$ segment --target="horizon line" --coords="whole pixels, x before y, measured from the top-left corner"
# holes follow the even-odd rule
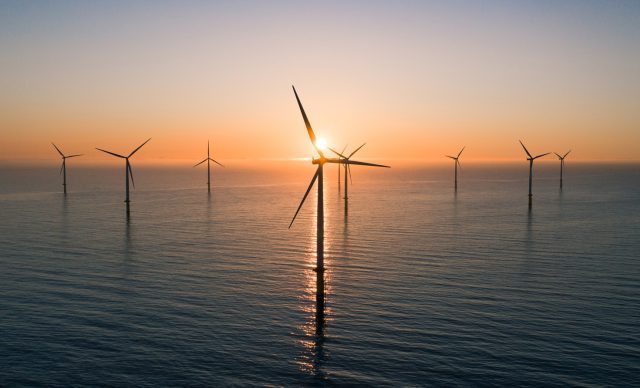
[[[229,164],[237,163],[246,168],[247,164],[255,163],[257,168],[262,167],[259,163],[281,164],[285,163],[291,166],[311,162],[311,157],[293,157],[289,158],[229,158],[223,159]],[[451,163],[448,158],[397,158],[371,157],[369,159],[378,161],[381,160],[391,161],[404,165],[447,165]],[[34,160],[34,158],[24,159],[0,159],[0,167],[11,166],[46,166],[59,164],[59,159],[45,158]],[[165,159],[154,158],[152,159],[142,159],[136,162],[137,165],[156,166],[192,166],[193,160],[189,158]],[[640,159],[571,159],[570,163],[583,164],[640,164]],[[527,159],[521,158],[508,158],[502,159],[480,158],[473,159],[465,159],[462,164],[510,164],[525,163]],[[90,166],[113,166],[114,162],[105,159],[95,160],[80,159],[74,163],[77,167]],[[539,159],[538,163],[551,164],[559,163],[558,158]]]

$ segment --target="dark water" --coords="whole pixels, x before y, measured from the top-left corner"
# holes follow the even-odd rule
[[[201,177],[178,170],[138,169],[130,223],[124,219],[121,170],[70,170],[71,193],[65,198],[58,191],[56,169],[0,169],[0,386],[126,385],[131,386],[371,385],[422,386],[639,386],[640,366],[640,169],[638,165],[568,165],[564,192],[558,190],[555,164],[537,169],[532,212],[527,211],[527,165],[512,166],[469,166],[463,170],[458,195],[453,195],[450,169],[394,169],[382,172],[355,171],[347,215],[337,191],[334,169],[329,170],[326,185],[327,321],[323,337],[316,336],[314,315],[315,251],[314,193],[291,230],[286,228],[314,170],[310,164],[299,178],[279,180],[277,174],[226,171],[215,178],[213,195],[208,197]]]

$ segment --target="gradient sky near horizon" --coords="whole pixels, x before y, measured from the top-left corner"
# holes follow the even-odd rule
[[[197,2],[183,1],[4,1],[0,2],[0,162],[58,162],[49,142],[54,141],[68,153],[86,153],[83,162],[111,162],[110,157],[94,150],[95,146],[125,154],[149,137],[154,139],[136,159],[150,161],[199,161],[210,138],[218,160],[305,158],[314,155],[290,86],[295,83],[316,133],[337,148],[368,142],[362,154],[367,160],[439,160],[467,145],[467,160],[523,159],[517,140],[521,138],[533,153],[573,150],[575,160],[640,161],[640,1],[324,1],[320,2],[270,1]]]

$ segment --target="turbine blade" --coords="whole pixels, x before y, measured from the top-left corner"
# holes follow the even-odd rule
[[[349,159],[343,155],[343,154],[336,151],[329,147],[326,147],[335,154],[342,158],[347,159]]]
[[[208,139],[207,146],[207,155],[209,159],[210,156],[210,144]]]
[[[135,184],[132,170],[131,165],[127,159],[127,167],[129,171],[129,175],[132,183],[133,188],[135,189]]]
[[[73,155],[67,156],[64,158],[71,158],[81,156],[83,156],[83,154],[75,154]]]
[[[366,166],[377,167],[390,168],[390,166],[377,164],[364,162],[355,161],[347,160],[343,160],[342,163],[350,165],[359,165]]]
[[[563,157],[557,153],[555,151],[554,153],[561,161],[563,158]]]
[[[196,167],[201,164],[207,161],[208,159],[209,158],[205,159],[193,166],[194,167]]]
[[[454,160],[457,160],[457,158],[452,156],[446,155],[445,156]]]
[[[526,153],[530,158],[532,158],[531,154],[529,152],[522,142],[519,139],[519,141]]]
[[[126,157],[122,155],[121,155],[108,151],[98,148],[96,148],[96,149],[105,153],[110,154],[117,157],[121,158],[125,158],[126,160]]]
[[[141,148],[149,141],[152,139],[150,138],[147,140],[139,146],[128,155],[128,157],[130,157],[134,154]]]
[[[225,166],[215,160],[211,159],[208,160],[210,160],[222,167],[224,168]]]
[[[459,161],[459,159],[456,159],[456,162],[459,168],[462,169],[461,164]]]
[[[539,155],[534,157],[533,159],[536,159],[547,155],[551,153],[543,153],[545,154],[541,154]]]
[[[59,154],[64,158],[64,155],[56,145],[52,142],[52,144]]]
[[[563,160],[571,151],[570,149],[563,157]]]
[[[344,154],[348,146],[348,144],[346,144],[342,151],[342,154]]]
[[[349,176],[350,181],[353,186],[352,176],[351,172],[350,165],[347,164],[347,169]]]
[[[458,152],[457,158],[459,158],[462,153],[466,147],[467,146],[463,146],[463,147],[459,153]]]
[[[298,214],[306,199],[308,195],[319,175],[320,171],[321,165],[319,165],[306,191],[298,208],[297,209],[295,214],[289,226],[290,229],[292,226]]]
[[[363,147],[367,144],[365,143],[363,143],[363,144],[351,153],[348,158],[350,158]]]
[[[61,164],[60,172],[59,170],[59,175],[62,175],[63,170],[65,165],[64,162]]]
[[[323,156],[323,155],[319,148],[317,147],[316,142],[317,139],[309,121],[305,111],[294,86],[292,85],[293,90],[300,110],[311,141],[314,147],[321,156]]]

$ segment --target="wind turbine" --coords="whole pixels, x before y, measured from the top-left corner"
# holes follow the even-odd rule
[[[52,144],[53,146],[57,151],[60,155],[62,159],[62,163],[61,167],[60,172],[63,176],[63,182],[64,194],[67,194],[66,171],[66,159],[81,156],[84,154],[80,154],[68,155],[69,156],[64,155],[58,147],[53,143]]]
[[[103,149],[97,148],[96,149],[105,153],[115,156],[119,158],[125,159],[125,184],[126,192],[125,201],[127,209],[127,214],[129,214],[129,178],[133,186],[135,189],[135,185],[131,166],[129,160],[133,155],[149,141],[152,139],[150,138],[147,140],[131,152],[129,155],[125,156],[108,151]]]
[[[290,229],[314,184],[318,180],[317,197],[317,249],[316,266],[315,270],[317,274],[316,289],[316,318],[317,322],[322,322],[324,311],[324,216],[323,193],[323,166],[327,163],[333,163],[349,165],[358,165],[389,168],[389,166],[350,160],[341,156],[341,158],[326,158],[313,130],[300,100],[294,87],[292,87],[310,139],[316,151],[320,157],[316,159],[312,159],[312,163],[317,165],[316,171],[289,226]]]
[[[341,175],[340,177],[341,171],[341,163],[339,163],[338,166],[338,184],[339,194],[341,190]],[[348,147],[348,143],[343,149],[342,153],[344,153],[345,152],[347,147]]]
[[[329,149],[334,153],[340,157],[339,162],[340,164],[344,164],[344,179],[345,193],[344,200],[348,199],[348,177],[352,183],[352,178],[350,168],[350,163],[344,163],[344,161],[349,161],[352,156],[363,147],[367,143],[363,143],[362,145],[355,150],[348,156],[343,156],[344,149],[342,153]],[[387,165],[383,167],[388,167]]]
[[[546,153],[538,155],[534,157],[532,156],[522,142],[519,140],[520,143],[527,155],[527,159],[529,162],[529,195],[528,193],[529,201],[529,206],[531,206],[532,200],[532,179],[533,163],[535,159],[548,155],[550,153]]]
[[[210,167],[210,162],[214,162],[222,167],[224,167],[223,165],[216,161],[211,158],[210,157],[210,149],[209,142],[208,140],[207,153],[207,158],[203,160],[192,167],[196,167],[201,164],[205,162],[207,162],[207,172],[208,178],[207,182],[208,190],[209,194],[211,192]]]
[[[571,151],[570,149],[568,152],[567,152],[562,156],[557,153],[554,152],[555,155],[559,158],[560,162],[560,188],[562,191],[563,185],[563,172],[564,160],[566,157]]]
[[[460,165],[459,160],[459,158],[466,146],[463,146],[463,147],[459,153],[455,157],[453,156],[445,155],[445,156],[454,160],[455,161],[454,166],[454,188],[456,192],[458,187],[457,182],[457,178],[458,174],[457,170],[459,165]]]

